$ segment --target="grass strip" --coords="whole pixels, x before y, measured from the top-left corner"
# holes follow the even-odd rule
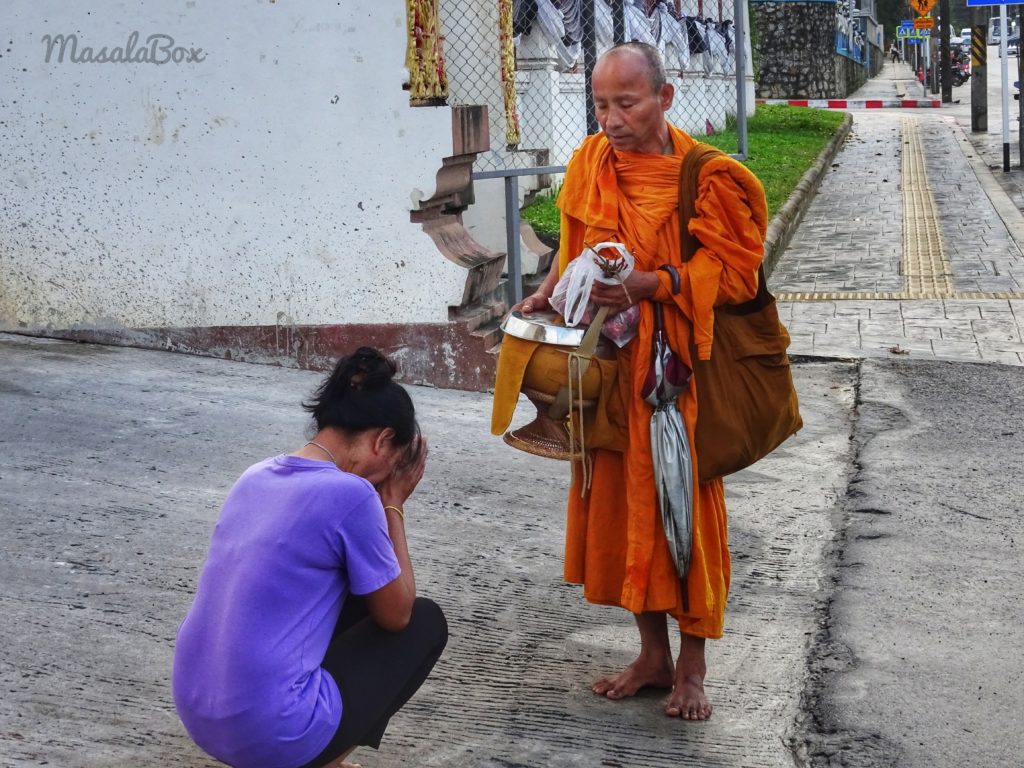
[[[778,105],[760,105],[748,122],[748,158],[744,163],[758,177],[765,189],[770,217],[784,204],[805,172],[814,164],[822,150],[838,129],[844,117],[844,112]],[[557,194],[555,190],[540,194],[533,203],[522,211],[522,217],[531,224],[538,234],[557,238],[560,223],[559,212],[554,203]],[[727,129],[710,136],[694,136],[698,139],[731,153],[737,152],[738,140],[734,124],[731,120]]]

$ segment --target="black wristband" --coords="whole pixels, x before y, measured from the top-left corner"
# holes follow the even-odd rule
[[[681,280],[678,272],[675,266],[668,264],[663,264],[656,269],[665,271],[669,274],[671,282],[671,293],[674,295],[679,295],[681,288]]]

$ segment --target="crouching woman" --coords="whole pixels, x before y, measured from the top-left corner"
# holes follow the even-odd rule
[[[359,744],[378,748],[390,717],[409,700],[429,674],[447,642],[447,625],[438,605],[417,595],[404,529],[404,505],[423,475],[427,452],[408,392],[394,380],[395,366],[375,350],[365,347],[341,360],[304,407],[312,413],[316,428],[315,437],[293,453],[267,459],[247,469],[228,494],[215,528],[194,601],[177,635],[172,684],[176,709],[192,739],[210,755],[236,768],[312,768],[340,763]]]

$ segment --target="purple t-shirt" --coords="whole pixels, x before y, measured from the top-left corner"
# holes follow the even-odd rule
[[[172,684],[177,711],[191,737],[211,756],[238,768],[281,768],[304,765],[326,747],[339,725],[343,706],[336,682],[320,666],[347,595],[372,593],[397,578],[400,570],[378,494],[367,480],[338,470],[332,463],[291,456],[278,456],[251,466],[231,488],[212,536],[208,557],[200,577],[195,600],[177,635]]]

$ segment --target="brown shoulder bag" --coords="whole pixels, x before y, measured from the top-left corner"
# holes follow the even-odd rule
[[[787,353],[790,337],[779,319],[774,296],[768,291],[763,265],[759,267],[757,295],[743,304],[721,305],[715,308],[712,351],[709,361],[699,360],[691,340],[691,360],[696,383],[698,409],[695,442],[699,479],[704,482],[727,475],[749,466],[772,451],[803,426]],[[701,243],[688,230],[688,223],[694,213],[700,169],[711,158],[722,153],[711,146],[699,143],[685,155],[680,176],[680,228],[682,261],[691,260]],[[678,275],[673,280],[673,290],[678,292]]]

